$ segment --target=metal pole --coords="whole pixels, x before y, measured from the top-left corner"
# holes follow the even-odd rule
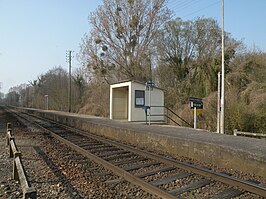
[[[225,79],[225,75],[224,60],[224,0],[222,0],[222,72],[221,76],[222,74],[221,85],[221,106],[220,123],[220,133],[223,134],[224,134],[224,102],[225,100],[224,101],[225,96],[224,95],[225,91],[223,90],[225,90],[224,86],[225,87],[224,83]]]
[[[72,52],[70,49],[68,52],[68,57],[67,55],[69,66],[69,85],[68,100],[68,111],[71,112],[71,90],[72,92],[71,87],[71,66]]]
[[[149,125],[151,125],[151,86],[149,86],[149,107],[150,105],[149,114]]]
[[[49,107],[48,100],[48,95],[45,95],[45,108],[47,111]]]
[[[49,96],[47,94],[47,111],[49,108]]]
[[[166,120],[167,126],[169,124],[168,117],[168,109],[166,109],[167,113],[166,111]]]
[[[33,89],[32,94],[32,108],[34,108],[34,100],[35,90],[35,86],[33,86],[32,91]]]
[[[196,126],[197,121],[195,120],[197,120],[196,115],[197,109],[198,108],[194,107],[194,129],[196,129],[197,124]]]
[[[221,92],[220,94],[221,84],[220,80],[221,76],[219,71],[218,73],[218,82],[217,97],[217,133],[220,133],[220,112],[221,108],[220,106]]]

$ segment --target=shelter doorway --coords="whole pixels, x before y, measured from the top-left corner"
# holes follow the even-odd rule
[[[113,102],[112,106],[113,112],[112,111],[113,116],[112,118],[114,119],[125,120],[123,119],[127,120],[128,118],[128,90],[129,90],[128,86],[124,86],[126,87],[113,88]]]

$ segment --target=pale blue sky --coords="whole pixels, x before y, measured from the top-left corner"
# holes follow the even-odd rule
[[[10,87],[19,85],[35,79],[41,74],[43,74],[54,67],[59,65],[67,69],[66,56],[66,50],[72,49],[77,53],[83,36],[89,29],[88,17],[89,13],[95,10],[102,2],[101,0],[4,0],[0,0],[0,81],[3,87],[1,92],[7,93]],[[225,0],[225,30],[231,33],[233,37],[240,40],[243,39],[245,44],[251,47],[255,44],[262,50],[266,52],[266,25],[264,21],[266,18],[266,0]],[[194,19],[198,16],[211,17],[217,20],[221,23],[221,0],[169,0],[168,6],[175,11],[175,15],[185,20]],[[74,57],[73,66],[75,68],[79,67],[78,63]]]

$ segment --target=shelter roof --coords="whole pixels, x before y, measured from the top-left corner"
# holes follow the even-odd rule
[[[146,84],[147,83],[136,80],[133,80],[127,79],[128,80],[123,80],[116,82],[111,83],[110,85],[112,85],[124,83],[129,82],[141,84],[145,86]],[[156,86],[153,87],[160,90],[165,90]]]

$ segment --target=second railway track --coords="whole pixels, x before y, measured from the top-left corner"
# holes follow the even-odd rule
[[[266,197],[266,188],[256,182],[248,181],[231,176],[229,174],[218,172],[209,168],[197,166],[160,155],[143,150],[102,137],[48,120],[23,113],[13,112],[14,114],[27,120],[48,132],[55,138],[66,144],[86,157],[100,164],[121,178],[110,180],[105,183],[118,183],[122,181],[127,181],[154,195],[163,198],[182,198],[191,194],[196,198],[233,198],[248,195],[252,198],[261,198]],[[108,172],[101,175],[111,175]]]

